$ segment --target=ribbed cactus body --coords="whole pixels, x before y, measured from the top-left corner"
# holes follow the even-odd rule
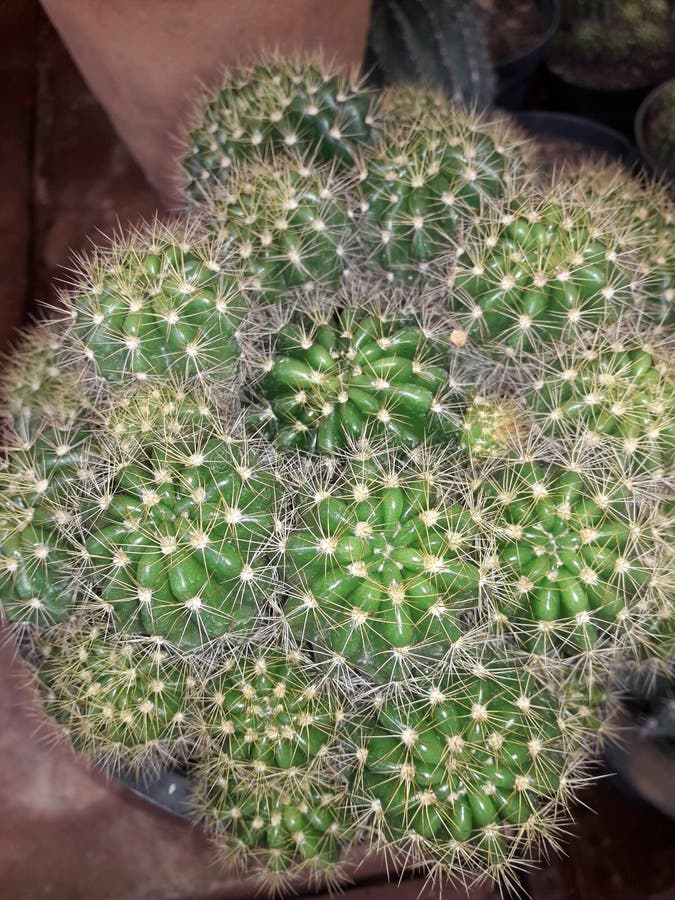
[[[340,857],[352,837],[353,827],[345,815],[347,805],[344,788],[325,777],[323,785],[296,783],[292,790],[268,789],[253,789],[246,783],[213,783],[200,799],[207,823],[213,830],[216,848],[229,863],[239,867],[268,890],[279,891],[292,888],[294,879],[309,879],[313,885],[338,882],[340,875]]]
[[[347,182],[336,174],[335,167],[315,167],[311,162],[298,159],[242,168],[204,210],[210,227],[244,267],[248,286],[263,297],[274,297],[295,289],[314,287],[336,288],[355,259],[356,233],[348,204]]]
[[[98,626],[81,627],[64,632],[40,667],[38,677],[46,693],[46,707],[68,731],[77,748],[113,770],[120,768],[150,768],[163,765],[186,749],[185,733],[188,710],[186,695],[191,688],[192,675],[185,664],[173,658],[156,642],[104,634]]]
[[[335,866],[348,838],[345,791],[336,771],[337,734],[343,715],[340,699],[325,681],[318,679],[305,658],[297,653],[286,654],[273,646],[261,646],[236,661],[231,657],[199,686],[195,698],[196,726],[201,748],[197,769],[195,808],[215,835],[217,846],[228,859],[248,866],[262,881],[275,883],[298,873],[316,877]]]
[[[633,283],[638,276],[623,259],[620,235],[603,234],[584,210],[565,209],[565,202],[554,197],[539,204],[515,202],[513,211],[486,221],[467,233],[458,257],[451,265],[445,283],[445,295],[449,306],[472,341],[499,356],[518,359],[523,352],[534,352],[544,355],[558,344],[572,342],[581,334],[595,332],[600,325],[614,320],[622,307],[631,304]]]
[[[298,521],[287,536],[284,545],[286,576],[293,588],[284,610],[284,617],[297,640],[317,648],[317,654],[333,667],[345,666],[378,682],[399,680],[444,658],[455,647],[470,643],[466,634],[470,629],[462,614],[480,607],[483,570],[478,528],[460,493],[441,492],[425,467],[414,462],[402,463],[393,456],[375,451],[372,458],[359,461],[347,457],[339,460],[336,480],[318,480],[300,488]]]
[[[451,240],[464,224],[479,220],[481,209],[503,195],[522,166],[521,146],[524,142],[516,131],[511,133],[503,124],[486,122],[459,108],[444,103],[433,93],[405,89],[389,93],[387,108],[391,110],[391,122],[383,127],[379,140],[362,162],[360,191],[363,229],[373,260],[392,277],[405,282],[417,280],[420,272],[450,250]]]
[[[573,348],[553,360],[527,394],[527,402],[546,433],[557,438],[573,437],[596,449],[618,454],[628,469],[666,475],[672,473],[675,447],[675,381],[665,345],[660,348],[634,338],[613,341],[600,337],[587,344]]]
[[[284,653],[280,648],[262,646],[244,654],[238,661],[231,657],[199,687],[195,700],[198,711],[197,726],[202,738],[215,744],[219,757],[219,765],[225,775],[236,781],[247,778],[269,783],[275,781],[286,787],[292,780],[329,765],[328,750],[335,743],[340,716],[330,691],[310,670],[307,659],[298,653]]]
[[[42,627],[63,621],[72,609],[78,593],[74,577],[76,558],[63,532],[75,527],[79,517],[83,498],[89,488],[93,475],[90,443],[87,433],[72,428],[46,428],[27,444],[8,448],[4,468],[0,474],[0,586],[4,615],[16,625],[27,623]]]
[[[196,377],[223,383],[235,373],[239,353],[238,333],[247,309],[241,290],[241,279],[235,266],[219,248],[198,236],[194,227],[155,225],[143,227],[129,239],[120,237],[109,250],[99,250],[79,265],[67,302],[72,319],[71,342],[90,363],[95,373],[109,383],[127,382],[171,375],[186,378]]]
[[[511,621],[524,646],[536,653],[572,658],[593,652],[615,654],[626,634],[640,632],[640,610],[645,608],[653,575],[652,556],[654,545],[639,507],[634,502],[629,483],[617,476],[603,479],[574,466],[541,466],[529,460],[512,461],[481,472],[477,480],[483,512],[495,530],[500,562],[512,587],[512,598],[501,609]]]
[[[93,501],[102,510],[93,525],[86,546],[89,568],[85,577],[97,584],[118,628],[164,637],[183,650],[192,650],[227,635],[248,636],[268,585],[266,545],[275,528],[275,478],[270,463],[240,445],[207,437],[192,443],[167,443],[154,447],[147,461],[124,465]]]
[[[280,329],[263,364],[265,374],[254,392],[264,404],[256,414],[281,449],[298,448],[331,455],[363,437],[389,439],[392,443],[411,448],[426,438],[431,442],[442,439],[449,431],[448,403],[449,373],[447,345],[417,318],[402,311],[373,306],[365,299],[340,311],[312,316],[299,313]]]
[[[572,195],[581,205],[590,205],[597,213],[619,218],[620,230],[628,232],[639,248],[638,268],[641,277],[640,292],[633,297],[633,304],[639,311],[643,322],[668,334],[672,332],[675,321],[675,206],[666,186],[643,177],[637,177],[626,171],[624,167],[610,163],[600,164],[596,161],[576,167],[571,173]]]
[[[413,82],[441,90],[455,101],[482,108],[490,104],[495,90],[495,78],[482,25],[475,11],[461,0],[423,0],[417,3],[410,0],[375,0],[370,35],[370,45],[378,69],[388,84]]]
[[[226,79],[217,96],[211,97],[195,118],[195,124],[187,139],[188,146],[184,162],[188,177],[186,194],[197,202],[226,180],[230,168],[235,160],[277,156],[285,152],[306,153],[320,161],[351,165],[361,147],[369,143],[373,126],[374,98],[372,93],[363,89],[357,81],[315,65],[271,60]]]
[[[462,678],[434,681],[424,690],[407,692],[402,698],[378,697],[351,732],[355,763],[354,796],[369,813],[367,820],[376,833],[376,845],[451,872],[455,865],[498,874],[517,847],[546,834],[546,822],[556,820],[555,806],[573,780],[573,752],[567,753],[582,734],[582,728],[566,721],[566,711],[557,700],[525,677],[498,678],[487,670],[476,676],[466,672]]]

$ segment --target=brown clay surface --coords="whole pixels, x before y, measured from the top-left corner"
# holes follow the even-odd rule
[[[370,0],[341,0],[335,3],[319,0],[146,0],[42,0],[43,5],[90,85],[147,176],[166,197],[174,196],[176,139],[201,83],[212,83],[219,69],[248,62],[264,49],[272,47],[287,52],[324,50],[326,56],[348,67],[360,65],[363,56],[370,12]]]

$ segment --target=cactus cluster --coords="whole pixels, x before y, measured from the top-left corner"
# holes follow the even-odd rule
[[[338,883],[349,848],[361,846],[466,885],[490,877],[501,884],[560,844],[573,799],[587,782],[600,747],[612,735],[616,673],[642,666],[667,674],[673,657],[673,220],[661,189],[602,169],[545,184],[524,172],[528,151],[516,128],[462,110],[431,90],[390,88],[380,100],[326,67],[268,60],[224,84],[193,124],[186,221],[148,224],[77,261],[60,322],[34,327],[17,348],[4,377],[3,452],[0,468],[0,577],[2,612],[34,667],[46,708],[79,749],[109,769],[143,774],[178,765],[192,779],[191,814],[208,829],[223,860],[274,892],[304,883]]]
[[[654,56],[667,54],[673,50],[672,26],[672,4],[666,0],[585,0],[580,4],[575,4],[568,22],[569,33],[565,35],[564,44],[566,51],[581,60],[612,65],[629,62],[642,54]]]

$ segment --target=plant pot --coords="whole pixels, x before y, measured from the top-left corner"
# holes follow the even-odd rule
[[[608,127],[588,119],[570,114],[545,111],[525,111],[516,115],[517,122],[533,137],[540,140],[559,140],[572,141],[619,162],[630,168],[638,164],[639,160],[634,147],[628,139],[618,132]]]
[[[647,732],[626,710],[617,722],[619,739],[609,744],[605,752],[605,764],[608,771],[616,774],[615,785],[621,792],[655,808],[668,817],[675,819],[675,759],[670,755],[662,751],[658,743],[650,739]]]
[[[675,79],[663,83],[649,93],[642,101],[635,116],[634,130],[637,146],[644,163],[654,176],[675,178],[675,162],[670,166],[665,166],[656,159],[650,150],[648,129],[650,112],[653,108],[654,102],[658,99],[665,89],[675,84]]]
[[[177,137],[201,84],[213,82],[220,69],[248,62],[263,50],[320,52],[344,68],[359,67],[363,57],[370,14],[370,0],[347,0],[333,7],[319,0],[188,0],[41,0],[44,7],[88,83],[150,181],[169,202],[175,202]]]
[[[548,64],[548,90],[551,107],[557,111],[571,112],[602,123],[632,139],[634,118],[638,108],[654,85],[648,84],[632,88],[614,89],[602,89],[577,83],[566,79],[554,71]]]
[[[537,4],[547,23],[546,31],[528,48],[509,58],[496,61],[495,66],[498,82],[498,89],[494,105],[511,110],[519,110],[525,105],[529,84],[532,77],[542,63],[547,46],[559,27],[561,12],[560,0],[537,0]]]

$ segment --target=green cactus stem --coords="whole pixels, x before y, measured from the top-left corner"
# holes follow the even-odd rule
[[[189,748],[185,737],[189,708],[185,697],[192,688],[192,674],[186,663],[173,657],[162,644],[155,641],[107,634],[97,624],[62,628],[52,640],[51,651],[43,660],[36,674],[43,692],[46,711],[60,723],[77,749],[108,770],[114,772],[122,770],[146,776],[182,758]]]
[[[239,167],[223,190],[215,193],[213,199],[202,210],[212,231],[216,234],[226,253],[232,253],[244,266],[248,288],[265,298],[283,295],[292,290],[316,287],[335,289],[347,274],[356,254],[356,233],[349,207],[348,194],[349,180],[337,174],[334,166],[317,167],[299,158]]]
[[[391,90],[386,105],[392,112],[372,150],[362,159],[360,192],[363,230],[373,261],[391,277],[410,283],[449,251],[454,237],[464,224],[479,221],[484,208],[505,195],[509,186],[521,172],[523,139],[516,130],[511,131],[503,122],[494,122],[454,106],[441,104],[436,95],[404,89],[401,94]]]
[[[602,217],[602,226],[594,219],[592,207],[570,203],[563,190],[554,190],[539,200],[530,197],[512,201],[510,211],[495,211],[472,230],[467,231],[441,285],[448,305],[473,343],[505,361],[518,361],[527,353],[544,355],[616,319],[621,310],[631,305],[634,291],[641,281],[634,257],[626,246],[626,228],[616,221],[611,231],[612,217]]]
[[[500,565],[512,590],[511,597],[501,608],[523,648],[545,657],[552,665],[558,658],[577,665],[608,665],[619,651],[628,652],[644,638],[644,611],[653,588],[655,539],[647,524],[653,512],[650,504],[643,505],[633,492],[630,480],[619,471],[596,472],[592,464],[585,466],[574,458],[560,464],[540,465],[528,459],[489,463],[476,472],[475,483],[485,520],[495,532]]]
[[[408,458],[377,446],[359,455],[345,454],[337,459],[336,475],[306,474],[302,485],[292,485],[298,516],[284,540],[285,568],[290,597],[283,610],[284,621],[297,640],[313,649],[319,659],[339,674],[343,668],[377,682],[400,681],[470,650],[476,636],[470,615],[478,610],[490,614],[485,585],[489,578],[489,553],[482,543],[474,511],[462,494],[461,482],[441,486],[439,472],[447,472],[452,464],[442,454],[432,462],[415,452]]]
[[[157,442],[146,461],[133,461],[114,470],[111,484],[102,484],[92,498],[92,505],[101,509],[86,540],[87,581],[97,586],[117,628],[163,637],[182,650],[199,650],[216,639],[229,636],[248,637],[270,584],[269,561],[266,545],[276,528],[276,486],[274,469],[263,448],[251,448],[241,440],[222,440],[207,431],[193,440]]]
[[[375,110],[375,95],[363,88],[359,81],[312,60],[284,60],[271,57],[250,68],[225,77],[218,93],[205,98],[195,114],[183,162],[188,180],[184,190],[190,199],[200,202],[227,179],[229,169],[235,161],[270,158],[287,152],[306,154],[322,162],[350,166],[359,150],[371,140]]]
[[[252,391],[262,404],[249,421],[260,421],[281,450],[296,448],[330,455],[362,437],[385,438],[409,448],[426,439],[431,442],[446,438],[450,428],[449,407],[451,380],[448,343],[441,335],[441,326],[403,309],[395,296],[376,298],[365,296],[357,289],[343,305],[339,297],[335,304],[298,304],[296,312],[286,315],[261,366],[265,374]]]
[[[375,846],[411,863],[422,862],[437,874],[453,875],[458,870],[508,880],[516,853],[520,861],[553,836],[565,817],[567,804],[579,783],[583,769],[585,732],[577,716],[570,716],[563,702],[538,686],[533,679],[510,672],[499,676],[483,665],[475,672],[435,681],[395,698],[379,695],[356,716],[351,731],[355,772],[353,793],[371,828],[371,841]]]
[[[78,263],[71,288],[65,299],[72,321],[70,340],[76,350],[88,361],[96,375],[111,384],[165,377],[171,375],[225,384],[235,374],[240,353],[238,338],[246,310],[238,269],[213,239],[205,239],[194,224],[162,224],[156,222],[142,226],[131,236],[120,235],[108,249],[98,249]]]

